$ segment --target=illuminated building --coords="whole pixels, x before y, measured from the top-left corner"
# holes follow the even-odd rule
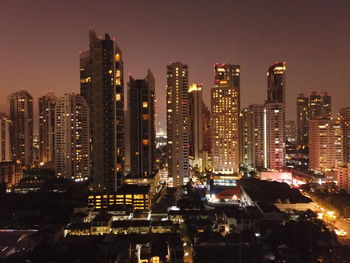
[[[250,104],[248,110],[248,165],[251,167],[260,167],[260,168],[264,167],[264,105],[254,104]]]
[[[343,157],[344,163],[350,163],[350,107],[346,107],[348,108],[343,108],[340,110],[340,114],[341,126],[343,134]]]
[[[272,103],[285,103],[285,96],[286,74],[285,75],[286,68],[286,62],[276,62],[271,66],[270,66],[267,72],[267,101]]]
[[[203,125],[203,101],[202,94],[203,84],[191,84],[188,90],[189,118],[190,133],[189,146],[190,146],[189,150],[189,154],[193,161],[193,167],[198,167],[199,171],[203,171],[203,132],[204,134]]]
[[[90,31],[90,50],[80,53],[80,90],[81,94],[85,99],[89,107],[90,128],[91,154],[91,171],[94,191],[115,191],[121,186],[124,173],[124,105],[123,72],[123,64],[121,52],[113,39],[106,33],[105,38],[99,37],[94,31]]]
[[[297,144],[300,146],[307,146],[308,144],[308,131],[309,111],[309,98],[305,97],[302,93],[298,95],[297,100],[296,107],[296,111],[297,117],[296,115],[297,136]]]
[[[186,184],[189,180],[189,128],[188,95],[188,66],[180,62],[174,62],[167,66],[167,94],[166,98],[167,102],[167,140],[168,162],[168,177],[172,179],[172,184],[174,187]]]
[[[15,161],[20,161],[22,165],[27,167],[31,165],[33,161],[33,98],[27,91],[23,90],[12,94],[9,99],[10,101],[10,118],[12,123],[11,136],[12,153]]]
[[[296,131],[297,133],[295,121],[291,120],[285,122],[285,131],[286,141],[290,143],[295,143],[296,141]]]
[[[155,123],[155,81],[152,72],[149,70],[145,79],[138,79],[136,80],[130,76],[128,88],[128,109],[130,121],[130,150],[131,172],[134,176],[143,178],[152,177],[156,171],[156,163]]]
[[[240,148],[240,161],[241,165],[246,166],[248,166],[248,150],[250,142],[249,141],[249,109],[244,107],[241,111],[240,116],[240,123],[239,121],[240,127],[240,144],[239,142]]]
[[[337,185],[338,187],[347,191],[350,192],[350,163],[346,163],[348,164],[346,166],[342,166],[338,167],[337,172]]]
[[[282,103],[266,103],[264,111],[264,126],[265,130],[264,135],[264,158],[265,168],[276,170],[279,170],[285,167],[286,154],[285,139],[285,105]]]
[[[56,128],[55,133],[55,142],[56,152],[55,157],[56,175],[60,177],[70,178],[79,181],[88,179],[90,172],[89,165],[90,161],[89,138],[89,112],[87,104],[85,100],[82,96],[74,94],[66,94],[57,101],[55,109],[55,124]]]
[[[286,75],[286,62],[276,62],[271,66],[270,66],[267,72],[267,100],[265,104],[264,115],[264,160],[265,168],[272,169],[282,169],[285,165],[286,148],[285,147],[285,97]]]
[[[320,172],[331,172],[335,170],[338,166],[343,165],[343,134],[340,123],[340,120],[336,119],[319,119],[315,120],[309,120],[309,163],[310,169]]]
[[[55,106],[57,101],[57,97],[51,92],[39,98],[39,161],[45,163],[54,161],[55,157],[55,137],[54,139],[55,131]]]
[[[146,210],[150,208],[150,186],[140,185],[129,185],[125,184],[119,189],[117,193],[96,193],[89,195],[88,200],[88,207],[94,207],[98,209],[102,209],[107,208],[114,205],[131,205],[137,210]]]
[[[11,139],[10,132],[11,122],[7,115],[0,113],[0,162],[9,162],[12,160],[11,151]]]
[[[327,92],[323,92],[322,94],[321,92],[321,103],[322,101],[321,114],[322,118],[330,118],[331,116],[331,94],[330,96]]]
[[[215,85],[211,92],[211,103],[212,108],[211,112],[212,142],[212,154],[213,172],[216,173],[231,174],[237,172],[239,168],[239,125],[240,103],[240,65],[220,64],[216,64],[214,69],[215,75]]]
[[[5,184],[7,189],[10,189],[16,185],[22,179],[23,175],[23,173],[20,164],[16,162],[0,162],[0,183],[4,183]]]
[[[160,181],[160,177],[161,173],[159,172],[160,173],[156,173],[151,176],[147,177],[140,177],[136,175],[134,176],[131,174],[127,175],[124,179],[124,184],[131,185],[145,185],[145,186],[149,185],[150,187],[150,196],[152,197],[157,193],[159,193],[161,186],[159,183]]]

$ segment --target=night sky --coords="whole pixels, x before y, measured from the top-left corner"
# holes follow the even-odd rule
[[[88,29],[93,28],[100,34],[107,32],[116,39],[124,54],[125,78],[126,82],[129,73],[138,78],[144,78],[148,67],[152,70],[156,78],[158,120],[164,128],[165,104],[166,65],[172,61],[182,61],[188,64],[190,82],[205,83],[205,101],[209,104],[210,89],[213,85],[213,63],[229,63],[241,65],[241,90],[242,106],[246,106],[250,103],[263,103],[266,98],[266,68],[278,60],[287,62],[287,119],[295,119],[295,100],[298,93],[303,92],[308,95],[312,91],[327,91],[332,95],[334,115],[341,107],[350,106],[350,0],[295,0],[291,1],[255,0],[248,1],[226,0],[149,0],[80,1],[0,0],[0,111],[7,111],[7,96],[12,92],[26,88],[34,97],[37,105],[37,98],[51,90],[60,96],[68,92],[79,93],[79,52],[88,49]]]

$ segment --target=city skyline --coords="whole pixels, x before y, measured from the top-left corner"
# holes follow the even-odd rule
[[[164,66],[171,62],[180,60],[189,65],[189,82],[204,83],[203,94],[205,103],[209,105],[210,90],[213,86],[213,64],[223,62],[242,65],[242,108],[252,103],[263,103],[266,91],[265,71],[275,61],[286,61],[288,68],[288,89],[286,93],[287,119],[295,119],[295,97],[302,92],[307,96],[314,90],[319,92],[326,91],[332,95],[334,103],[333,113],[338,112],[340,108],[348,106],[341,91],[347,88],[350,78],[346,71],[349,66],[349,54],[346,50],[349,36],[344,33],[349,24],[346,14],[350,4],[344,1],[335,1],[331,4],[317,1],[302,2],[298,1],[286,4],[272,1],[270,8],[261,12],[265,4],[255,1],[249,4],[221,1],[229,7],[235,7],[239,12],[217,9],[215,4],[208,1],[201,1],[201,5],[191,2],[167,3],[155,1],[168,17],[168,26],[162,26],[165,17],[162,13],[154,16],[141,13],[146,4],[140,1],[126,5],[109,2],[109,10],[92,3],[86,5],[86,13],[81,15],[79,23],[75,27],[61,26],[72,24],[80,6],[79,1],[69,5],[65,4],[39,2],[26,7],[25,1],[16,1],[11,5],[4,5],[4,22],[1,29],[6,37],[0,43],[3,53],[0,68],[6,77],[0,80],[2,98],[0,110],[7,113],[6,99],[14,90],[25,89],[31,93],[35,100],[51,90],[58,96],[68,93],[79,91],[78,62],[79,52],[87,48],[88,28],[93,28],[101,34],[108,32],[115,38],[123,51],[125,62],[125,72],[141,78],[145,69],[149,68],[155,73],[158,123],[165,129],[165,87],[166,83]],[[220,24],[232,24],[232,35],[220,34]],[[130,20],[124,16],[134,10],[138,15],[137,20]],[[27,62],[17,66],[17,70],[13,70],[13,61],[23,59]],[[26,49],[18,48],[20,38],[26,40]],[[138,45],[138,37],[147,40],[147,45]],[[105,13],[117,12],[121,18],[101,14]],[[178,27],[173,20],[174,16],[180,17]],[[281,26],[281,31],[270,30],[274,26]],[[220,13],[221,20],[216,22],[215,17]],[[37,103],[34,103],[36,117],[38,112]],[[176,38],[177,34],[182,34],[181,41]],[[264,39],[257,38],[261,34],[265,34]],[[92,11],[96,12],[96,16],[90,17]],[[147,16],[149,24],[143,23]],[[15,8],[20,2],[22,8]],[[35,117],[35,126],[37,130],[38,125]],[[156,9],[148,11],[154,13]],[[189,22],[192,26],[187,28]],[[297,32],[299,37],[294,37]]]

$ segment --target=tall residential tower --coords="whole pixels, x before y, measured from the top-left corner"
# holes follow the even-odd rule
[[[211,115],[213,158],[212,159],[214,173],[230,174],[237,172],[239,169],[240,156],[239,155],[239,125],[240,103],[240,65],[222,64],[216,64],[214,68],[215,76],[215,80],[214,87],[211,91],[211,100],[212,108]]]
[[[189,180],[189,132],[188,93],[188,66],[180,62],[174,62],[167,66],[167,123],[168,167],[168,175],[173,181],[173,186],[180,186],[187,183]]]

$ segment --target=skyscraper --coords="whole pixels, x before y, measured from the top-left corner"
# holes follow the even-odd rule
[[[56,176],[79,180],[85,180],[89,178],[90,170],[89,164],[90,160],[89,133],[89,111],[88,106],[85,100],[82,96],[74,94],[66,94],[57,101],[55,109],[55,147],[56,151],[55,156]]]
[[[27,91],[23,90],[12,94],[9,99],[10,101],[10,118],[12,122],[11,137],[11,141],[13,157],[15,161],[20,161],[22,165],[27,167],[31,165],[33,161],[33,98]]]
[[[340,115],[341,127],[343,135],[343,160],[345,164],[350,163],[350,107],[345,107],[347,108],[342,108],[340,111]]]
[[[239,168],[239,125],[240,103],[240,65],[222,64],[216,64],[214,68],[215,76],[215,84],[211,91],[211,100],[212,108],[211,112],[212,116],[211,120],[212,130],[212,138],[213,156],[212,160],[214,173],[231,174],[237,172]]]
[[[296,132],[297,134],[296,124],[294,120],[290,120],[285,122],[285,133],[286,141],[290,144],[294,144],[296,141],[296,136],[297,138]]]
[[[2,113],[0,113],[0,162],[10,162],[12,159],[11,151],[10,132],[11,122],[9,118],[6,114]]]
[[[324,119],[310,120],[309,125],[309,163],[310,169],[320,172],[328,172],[334,170],[338,166],[343,164],[343,134],[340,123],[340,120],[336,119],[332,119]]]
[[[331,94],[330,96],[327,92],[323,92],[322,94],[321,92],[321,114],[322,118],[330,118],[331,116]]]
[[[302,93],[298,95],[297,100],[296,110],[297,116],[296,120],[297,132],[297,144],[300,146],[307,146],[308,144],[308,131],[309,111],[309,99],[306,97]]]
[[[202,165],[204,171],[211,171],[212,169],[212,141],[211,122],[210,120],[211,116],[210,111],[203,101],[203,107],[202,112],[203,118],[202,116],[203,122],[203,161]]]
[[[151,177],[155,172],[156,167],[155,166],[156,154],[155,149],[156,145],[155,140],[155,81],[152,73],[149,69],[145,79],[135,79],[130,76],[128,88],[128,109],[130,116],[130,149],[131,171],[132,174],[137,177]]]
[[[285,97],[286,75],[286,62],[276,62],[271,66],[270,66],[267,72],[267,100],[265,104],[264,115],[264,129],[265,127],[264,136],[264,159],[265,167],[269,169],[282,169],[285,165],[285,157],[286,153],[285,142]]]
[[[98,36],[94,31],[90,31],[90,49],[80,54],[80,88],[81,94],[85,99],[89,107],[91,152],[91,157],[93,190],[97,192],[104,191],[115,191],[121,186],[124,173],[124,105],[123,64],[121,51],[113,39],[106,33],[104,39]]]
[[[55,133],[55,106],[57,101],[57,97],[51,92],[50,92],[45,95],[39,98],[39,154],[39,158],[40,162],[45,162],[43,163],[51,162],[55,160],[55,137],[54,139]]]
[[[285,72],[286,68],[286,62],[276,62],[271,66],[270,66],[267,72],[267,101],[271,103],[285,103],[285,88],[286,76]]]
[[[264,167],[264,105],[254,104],[250,104],[248,112],[248,166],[256,168],[260,168]]]
[[[203,171],[203,101],[202,94],[203,84],[191,84],[188,90],[189,113],[190,135],[189,144],[190,148],[189,150],[189,154],[193,160],[193,166],[198,167],[200,171]]]
[[[320,118],[322,109],[322,104],[321,97],[317,92],[313,91],[310,96],[309,105],[309,120],[317,119]]]
[[[168,177],[173,179],[173,186],[180,186],[188,182],[189,178],[189,132],[188,97],[188,66],[180,62],[174,62],[167,66],[167,124],[167,129],[168,173]]]

